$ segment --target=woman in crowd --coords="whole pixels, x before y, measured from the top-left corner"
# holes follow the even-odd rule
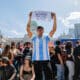
[[[56,70],[57,72],[56,67],[55,58],[56,58],[55,54],[55,50],[53,46],[51,47],[49,47],[50,57],[51,55],[51,62],[50,60],[52,69],[53,75],[54,80],[56,76]]]
[[[9,62],[12,63],[13,56],[11,52],[10,51],[10,46],[8,45],[6,45],[2,53],[2,57],[8,57],[9,58]]]
[[[57,80],[64,80],[64,63],[62,57],[61,44],[61,42],[60,41],[56,41],[55,53],[56,57],[56,61],[54,62],[56,62],[57,72]]]
[[[16,72],[16,70],[14,66],[9,63],[9,61],[8,57],[3,57],[2,60],[2,64],[1,68],[2,72],[1,79],[0,80],[15,80]]]
[[[18,67],[19,69],[19,61],[17,57],[20,52],[16,47],[16,43],[14,42],[11,43],[11,48],[10,52],[12,53],[13,57],[13,64],[15,67],[18,73],[19,70]]]
[[[11,50],[10,51],[13,55],[13,61],[14,59],[18,54],[19,53],[21,52],[16,48],[16,44],[17,43],[13,42],[11,44]]]
[[[72,43],[71,42],[67,42],[65,47],[67,56],[66,65],[68,69],[69,73],[68,74],[68,80],[73,80],[74,72],[74,66],[73,53]]]
[[[24,64],[21,66],[20,71],[20,80],[34,80],[35,79],[35,75],[33,65],[32,66],[30,59],[31,61],[31,57],[30,56],[26,56],[24,60]]]

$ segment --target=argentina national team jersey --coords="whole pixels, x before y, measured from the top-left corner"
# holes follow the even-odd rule
[[[33,48],[32,61],[41,61],[50,60],[49,50],[48,46],[49,40],[50,42],[50,37],[49,36],[37,37],[39,36],[34,36],[32,39],[33,44]]]

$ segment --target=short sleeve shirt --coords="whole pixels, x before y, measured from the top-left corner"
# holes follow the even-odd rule
[[[51,37],[47,36],[40,37],[36,36],[34,36],[33,38],[32,36],[33,48],[32,61],[41,61],[50,60],[49,49],[48,48],[48,44],[51,39]]]

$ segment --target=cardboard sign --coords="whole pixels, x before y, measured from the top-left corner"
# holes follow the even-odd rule
[[[47,21],[45,20],[50,21],[51,19],[51,12],[43,11],[36,11],[32,12],[32,18],[34,18],[38,20],[44,20]]]

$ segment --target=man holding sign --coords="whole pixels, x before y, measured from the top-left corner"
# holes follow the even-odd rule
[[[54,25],[53,25],[52,29],[49,34],[48,36],[43,36],[44,30],[45,29],[41,26],[38,26],[37,29],[37,34],[38,35],[34,36],[30,29],[31,22],[32,12],[29,14],[29,18],[27,26],[27,31],[29,36],[32,40],[33,44],[33,50],[32,59],[34,66],[34,68],[36,76],[35,80],[43,80],[42,71],[44,71],[45,79],[46,80],[52,80],[52,73],[50,69],[48,64],[50,61],[50,57],[49,53],[48,44],[54,34],[56,30],[56,14],[55,13],[51,13],[51,16],[53,20]]]

